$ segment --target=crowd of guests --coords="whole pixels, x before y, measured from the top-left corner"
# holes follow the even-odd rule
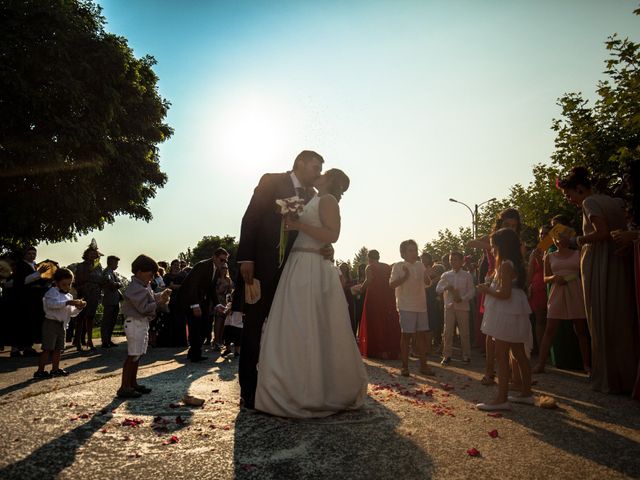
[[[16,256],[6,255],[0,262],[0,315],[3,320],[0,330],[0,346],[11,350],[10,357],[39,356],[42,361],[52,359],[54,375],[67,374],[59,367],[60,351],[70,348],[91,353],[97,350],[93,343],[94,321],[101,304],[100,327],[101,349],[109,349],[117,346],[112,340],[114,330],[119,323],[126,332],[126,290],[136,280],[136,271],[130,279],[119,273],[120,259],[114,255],[107,256],[104,267],[101,260],[102,254],[93,242],[83,253],[81,262],[62,268],[54,261],[37,262],[37,248],[30,246]],[[227,263],[228,253],[222,248],[214,258],[219,258],[214,279],[207,282],[195,281],[200,263],[191,268],[185,261],[158,262],[149,281],[149,289],[156,294],[168,289],[171,293],[166,302],[158,302],[149,318],[148,342],[153,346],[185,347],[194,342],[213,346],[214,351],[239,355],[241,340],[237,330],[243,327],[236,314],[231,320],[231,297],[234,287]],[[189,319],[195,315],[191,307],[201,295],[206,295],[207,305],[202,306],[197,326],[188,327]],[[63,328],[64,334],[62,339],[52,333],[54,326]],[[34,376],[41,378],[47,375],[43,363]],[[230,330],[227,334],[233,341],[225,340],[225,330]],[[42,352],[37,352],[35,346],[42,344]],[[181,296],[181,288],[185,288],[185,294]],[[225,323],[233,324],[225,329]]]
[[[544,373],[551,350],[558,367],[571,353],[587,375],[594,389],[606,393],[631,394],[640,400],[640,349],[638,319],[639,267],[634,280],[633,261],[640,263],[639,232],[622,200],[599,193],[593,190],[587,169],[576,167],[557,183],[567,200],[583,211],[582,235],[576,235],[574,227],[562,214],[549,219],[549,225],[540,226],[540,243],[528,247],[521,239],[522,224],[519,212],[511,207],[499,213],[490,235],[468,242],[468,251],[480,251],[479,261],[458,251],[451,252],[436,263],[429,252],[423,252],[418,266],[417,245],[411,240],[400,243],[401,261],[390,265],[379,262],[379,252],[371,249],[365,271],[358,270],[358,279],[351,279],[348,265],[340,265],[346,297],[351,309],[353,326],[363,357],[401,360],[400,375],[409,375],[408,354],[410,344],[420,361],[420,371],[429,376],[432,372],[424,357],[431,348],[441,354],[441,365],[446,366],[452,362],[454,339],[457,331],[463,364],[469,363],[472,341],[485,351],[485,373],[481,381],[483,385],[495,385],[497,368],[499,389],[493,400],[477,405],[484,410],[509,409],[511,402],[533,404],[531,373]],[[558,341],[558,332],[570,329],[571,336]],[[531,354],[537,355],[535,366],[531,365]],[[509,389],[519,391],[519,395],[509,396]],[[574,353],[570,340],[577,345]]]
[[[639,232],[630,220],[622,200],[595,192],[585,169],[577,167],[556,184],[568,201],[582,209],[583,223],[579,229],[561,214],[539,227],[539,244],[527,247],[521,238],[522,222],[518,211],[511,208],[500,212],[489,236],[470,241],[466,248],[472,255],[453,250],[436,261],[428,251],[420,255],[416,241],[407,239],[399,245],[400,260],[390,265],[380,262],[379,251],[369,250],[367,265],[358,265],[355,279],[348,264],[338,266],[350,312],[351,326],[362,356],[400,361],[400,375],[410,376],[410,355],[419,359],[419,373],[435,375],[426,358],[437,351],[442,367],[452,364],[457,336],[463,365],[470,363],[472,343],[485,351],[484,386],[498,384],[495,398],[477,406],[485,410],[509,409],[512,402],[533,404],[532,373],[544,373],[551,350],[558,359],[566,345],[553,344],[560,330],[572,329],[579,349],[579,363],[595,389],[607,393],[631,394],[640,399],[638,284],[634,279],[633,258],[640,265]],[[19,257],[0,260],[2,280],[0,344],[11,348],[11,356],[41,356],[34,378],[68,374],[60,365],[60,353],[68,342],[79,351],[94,351],[93,328],[98,308],[102,303],[101,348],[113,348],[112,336],[119,317],[123,317],[128,349],[119,396],[133,398],[151,390],[137,383],[137,364],[149,345],[189,348],[187,356],[193,362],[203,361],[202,347],[209,344],[214,351],[240,355],[243,307],[234,300],[243,297],[241,282],[235,286],[228,268],[229,252],[219,247],[210,258],[191,267],[182,261],[158,262],[142,254],[133,263],[130,281],[118,273],[120,258],[110,254],[103,268],[100,252],[94,242],[82,254],[82,261],[65,269],[50,261],[36,263],[37,249],[29,246]],[[44,368],[50,360],[53,368],[49,373]],[[40,354],[33,348],[37,344],[43,345]],[[532,368],[531,353],[538,355]],[[509,390],[520,392],[510,397]]]

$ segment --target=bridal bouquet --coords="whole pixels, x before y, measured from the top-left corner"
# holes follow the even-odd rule
[[[286,215],[295,214],[296,216],[301,214],[305,205],[304,200],[297,196],[287,198],[281,199],[277,199],[276,203],[279,208],[279,212],[282,216],[280,230],[279,253],[279,266],[281,267],[283,263],[288,239],[288,232],[285,228]]]

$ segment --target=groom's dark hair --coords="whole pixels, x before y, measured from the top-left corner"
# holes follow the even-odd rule
[[[323,157],[316,152],[308,150],[304,150],[295,158],[292,170],[294,170],[302,163],[306,163],[316,159],[320,161],[320,163],[324,163]]]

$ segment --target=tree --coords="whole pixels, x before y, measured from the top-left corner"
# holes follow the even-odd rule
[[[187,249],[187,253],[180,253],[179,258],[184,260],[191,264],[194,264],[198,262],[212,257],[216,249],[221,247],[225,249],[229,252],[229,266],[230,272],[235,273],[236,269],[236,262],[235,257],[238,247],[238,243],[233,236],[227,235],[223,237],[217,236],[204,236],[193,249]]]
[[[578,165],[590,167],[596,188],[604,192],[613,192],[629,199],[633,193],[623,179],[631,170],[635,170],[640,160],[640,44],[632,42],[627,38],[621,39],[614,33],[605,43],[609,54],[604,72],[609,78],[598,82],[596,91],[598,96],[592,107],[579,93],[569,93],[559,99],[563,118],[554,120],[552,128],[556,131],[555,150],[552,156],[552,163],[563,171]],[[633,14],[640,15],[640,9],[636,9]]]
[[[369,251],[366,246],[362,246],[358,251],[351,262],[346,261],[350,266],[350,270],[352,278],[357,279],[358,277],[358,268],[362,265],[368,265],[368,255]],[[339,261],[338,265],[346,262]]]
[[[153,217],[147,203],[166,182],[167,176],[160,170],[158,145],[171,136],[172,130],[164,121],[170,104],[158,95],[153,56],[136,58],[124,38],[106,32],[100,7],[89,0],[5,0],[0,5],[0,177],[0,215],[3,225],[0,235],[0,248],[9,248],[30,243],[59,241],[75,237],[114,222],[118,214],[148,221]]]
[[[443,230],[438,231],[438,237],[430,242],[426,243],[423,248],[423,252],[427,252],[431,254],[435,262],[439,262],[442,256],[449,253],[453,250],[463,252],[467,252],[466,243],[473,238],[472,230],[468,227],[459,227],[459,232],[457,235],[447,228]]]
[[[497,213],[504,208],[513,207],[519,209],[524,225],[523,238],[531,247],[535,244],[537,227],[548,223],[554,215],[563,214],[572,220],[572,226],[580,231],[581,225],[580,212],[568,203],[556,187],[557,178],[574,166],[586,166],[590,168],[595,186],[601,192],[614,194],[625,198],[638,207],[638,192],[631,187],[632,182],[624,180],[640,170],[640,45],[632,42],[627,38],[621,40],[615,33],[604,42],[610,56],[605,62],[605,73],[609,78],[597,83],[596,93],[598,97],[592,106],[578,93],[567,93],[557,101],[562,110],[562,118],[553,120],[552,129],[556,132],[555,149],[551,157],[551,165],[538,164],[533,167],[533,181],[526,186],[519,184],[513,185],[507,198],[487,205],[479,216],[479,232],[485,234],[489,232]],[[640,9],[636,9],[633,14],[640,15]],[[640,183],[636,178],[635,185]]]

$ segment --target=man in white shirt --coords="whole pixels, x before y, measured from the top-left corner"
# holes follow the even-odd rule
[[[434,375],[427,363],[427,350],[430,343],[429,328],[425,290],[430,284],[430,278],[427,269],[419,259],[417,243],[413,240],[405,240],[400,245],[400,252],[404,261],[398,262],[393,265],[389,283],[391,288],[395,288],[396,301],[399,315],[401,330],[401,356],[402,364],[401,375],[410,376],[408,365],[409,353],[409,346],[413,336],[415,339],[415,345],[420,362],[420,372],[426,375]]]
[[[439,294],[444,294],[444,341],[443,356],[441,364],[445,366],[450,364],[453,346],[453,337],[457,323],[461,338],[463,358],[463,362],[470,363],[469,315],[470,311],[469,301],[473,298],[475,291],[471,274],[462,269],[463,259],[463,253],[453,250],[449,255],[449,259],[452,269],[444,273],[438,283],[435,291]]]

